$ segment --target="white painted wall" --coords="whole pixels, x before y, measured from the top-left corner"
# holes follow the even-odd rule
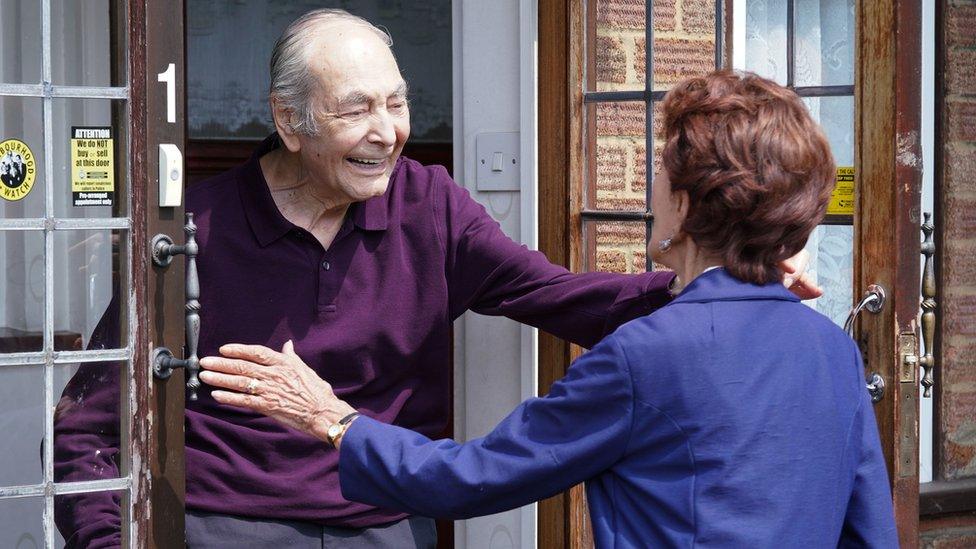
[[[532,248],[536,248],[536,84],[536,0],[453,0],[454,152],[455,177],[498,220],[506,234]],[[455,324],[455,438],[462,441],[483,436],[522,400],[536,393],[536,331],[504,318],[494,318],[468,313]],[[520,131],[521,153],[521,191],[478,192],[475,183],[475,143],[479,133]],[[458,548],[481,548],[534,547],[536,543],[535,505],[525,508],[455,523],[455,543]]]

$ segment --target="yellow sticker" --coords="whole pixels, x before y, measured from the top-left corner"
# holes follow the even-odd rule
[[[18,201],[22,199],[30,192],[33,187],[36,175],[36,158],[30,149],[24,142],[17,139],[8,139],[0,142],[0,189],[0,197],[8,201]]]
[[[827,211],[827,215],[854,215],[855,185],[855,169],[852,167],[837,167],[836,176],[836,184],[831,196]]]
[[[111,127],[72,127],[72,137],[70,141],[72,194],[74,206],[109,206],[113,204],[115,191],[114,180],[114,143]]]

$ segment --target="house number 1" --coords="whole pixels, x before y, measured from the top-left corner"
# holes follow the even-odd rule
[[[166,98],[167,123],[175,123],[176,119],[175,74],[175,63],[170,63],[165,71],[157,74],[157,81],[166,83]]]

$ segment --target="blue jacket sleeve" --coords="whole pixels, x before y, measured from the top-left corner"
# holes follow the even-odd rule
[[[436,177],[439,200],[435,200],[435,217],[444,220],[440,237],[446,253],[446,275],[450,292],[450,313],[453,320],[469,309],[481,314],[502,316],[543,329],[556,336],[589,348],[627,321],[646,315],[671,301],[667,288],[674,275],[669,272],[654,272],[631,275],[598,272],[573,274],[563,267],[553,264],[541,253],[511,240],[481,204],[472,199],[467,190],[453,182],[444,171]]]
[[[852,427],[852,440],[856,442],[855,451],[859,448],[852,492],[848,506],[838,547],[845,548],[875,547],[880,548],[898,547],[899,543],[895,522],[888,475],[878,433],[873,407],[868,392],[862,389],[863,396]]]
[[[564,378],[555,383],[547,397],[529,399],[521,404],[485,437],[460,444],[451,440],[433,441],[415,432],[362,417],[352,424],[342,440],[339,465],[342,494],[347,499],[426,516],[457,519],[496,513],[551,496],[608,469],[626,453],[633,420],[633,390],[628,366],[617,342],[611,336],[575,362]]]

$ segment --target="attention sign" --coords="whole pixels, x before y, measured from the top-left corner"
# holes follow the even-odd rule
[[[72,136],[70,146],[71,155],[72,193],[74,206],[109,206],[113,204],[115,192],[114,177],[114,143],[111,127],[72,127]]]

